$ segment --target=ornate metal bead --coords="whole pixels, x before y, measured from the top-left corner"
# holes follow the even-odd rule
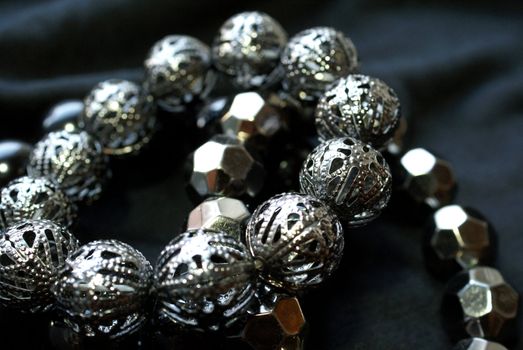
[[[4,141],[0,143],[0,187],[4,187],[9,182],[21,176],[25,175],[27,166],[32,149],[32,146],[26,143],[18,141]]]
[[[84,109],[84,103],[80,100],[65,100],[53,106],[46,115],[42,124],[43,131],[46,133],[63,130],[70,132],[79,131],[79,125],[80,117]]]
[[[507,350],[507,348],[502,345],[498,343],[479,338],[468,338],[470,339],[465,339],[456,344],[453,350]]]
[[[228,329],[236,325],[238,321],[244,319],[249,305],[253,298],[255,289],[253,284],[254,270],[254,263],[250,257],[244,245],[234,238],[224,233],[207,229],[188,231],[179,235],[166,246],[159,257],[155,271],[154,280],[159,300],[158,314],[161,321],[173,324],[182,327],[197,330],[210,330],[214,331]]]
[[[85,130],[98,139],[104,148],[104,153],[111,155],[124,155],[138,152],[143,146],[149,142],[155,127],[156,119],[152,97],[143,95],[138,85],[132,82],[124,80],[111,79],[100,83],[94,87],[84,101],[85,107],[81,116],[81,124]]]
[[[392,138],[396,129],[399,125],[401,114],[399,100],[394,91],[381,80],[364,75],[353,74],[339,80],[321,96],[315,112],[315,123],[320,139],[327,140],[333,138],[349,136],[356,138],[378,149],[384,147]]]
[[[424,203],[434,209],[451,203],[456,194],[456,180],[451,165],[446,161],[437,157],[428,151],[422,148],[417,148],[408,151],[400,158],[401,185],[401,189],[407,193],[410,198],[419,203]]]
[[[253,257],[262,263],[262,277],[273,285],[292,291],[300,290],[318,285],[331,275],[338,265],[342,255],[344,243],[342,226],[334,213],[324,204],[311,196],[291,193],[286,193],[275,196],[263,203],[256,209],[248,223],[245,238],[247,246]]]
[[[390,195],[392,179],[389,166],[379,152],[357,139],[347,137],[328,140],[316,147],[304,162],[300,175],[300,181],[301,191],[316,197],[323,201],[334,209],[341,219],[346,220],[349,225],[362,225],[376,218],[387,205]]]
[[[76,332],[85,336],[100,336],[115,338],[133,333],[139,329],[146,321],[146,308],[148,296],[152,280],[152,266],[139,251],[128,245],[116,240],[100,240],[91,242],[81,247],[67,260],[66,265],[61,273],[53,290],[58,308],[64,316],[66,324]]]
[[[65,261],[78,247],[78,241],[64,228],[50,221],[42,220],[27,220],[10,227],[0,237],[0,304],[26,312],[33,312],[44,311],[50,308],[53,302],[53,296],[50,290],[57,279],[58,272],[64,265]]]
[[[250,216],[250,212],[242,201],[236,199],[225,197],[220,197],[216,198],[211,198],[203,202],[191,211],[188,217],[187,230],[204,229],[214,230],[223,232],[239,240],[240,240],[244,230],[246,221]]]
[[[215,84],[215,75],[211,69],[211,60],[209,47],[197,39],[189,36],[177,35],[169,35],[154,44],[145,62],[145,80],[144,85],[147,91],[152,94],[161,106],[167,110],[174,111],[183,109],[185,104],[189,103],[196,99],[205,97]]]
[[[285,74],[283,82],[284,88],[294,96],[304,101],[314,102],[323,94],[328,85],[356,70],[358,63],[356,48],[350,39],[344,36],[344,34],[332,28],[324,27],[316,27],[302,31],[290,39],[282,54],[281,61]]]
[[[463,269],[467,269],[480,264],[487,264],[493,261],[495,241],[495,234],[492,227],[479,212],[473,209],[456,205],[450,205],[441,208],[434,213],[430,229],[425,242],[424,249],[427,265],[431,271],[442,277],[449,277]]]
[[[71,226],[76,215],[76,208],[69,199],[58,187],[54,182],[46,178],[33,178],[25,176],[14,180],[1,190],[0,199],[0,225],[4,228],[10,226],[19,221],[30,219],[46,219],[67,227]]]
[[[227,20],[221,27],[218,35],[215,39],[212,49],[213,60],[217,69],[231,77],[233,83],[244,89],[258,88],[275,82],[279,77],[278,66],[281,53],[287,41],[287,34],[278,22],[267,14],[259,12],[244,12],[235,15]]]
[[[478,337],[496,340],[505,340],[511,336],[513,324],[518,310],[518,293],[508,284],[504,280],[502,276],[496,269],[488,267],[475,267],[467,271],[463,271],[450,280],[446,288],[442,309],[444,317],[445,324],[449,329],[451,335],[459,339],[465,336]]]
[[[104,181],[108,175],[106,158],[103,154],[101,144],[85,132],[71,133],[64,131],[51,132],[35,145],[28,167],[28,174],[33,177],[48,177],[57,182],[60,187],[73,201],[94,200],[100,195]]]
[[[245,194],[254,197],[262,188],[265,175],[262,165],[256,161],[238,139],[222,135],[217,135],[198,148],[190,158],[192,162],[190,178],[190,184],[199,195],[203,197],[217,195],[229,196],[233,197]]]

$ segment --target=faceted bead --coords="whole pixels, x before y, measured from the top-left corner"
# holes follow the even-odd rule
[[[46,133],[63,130],[70,132],[78,131],[79,122],[79,118],[83,111],[84,107],[83,101],[79,100],[65,100],[53,106],[46,115],[42,125],[44,132]]]
[[[401,189],[405,191],[410,198],[416,202],[420,203],[424,203],[431,208],[436,209],[452,202],[456,192],[456,181],[454,173],[450,164],[446,161],[437,157],[423,148],[417,148],[408,151],[400,158],[400,175]]]
[[[473,209],[456,205],[450,205],[441,208],[434,213],[424,246],[424,251],[427,265],[432,272],[441,277],[449,277],[461,270],[492,262],[495,249],[495,233],[492,227],[481,214]]]
[[[225,197],[219,197],[217,198],[211,198],[203,202],[190,212],[187,225],[187,230],[199,229],[201,228],[221,231],[240,240],[244,229],[246,221],[250,216],[250,212],[242,201],[236,199]]]
[[[453,348],[453,350],[507,350],[506,347],[498,343],[479,338],[471,338],[462,340],[456,344]]]
[[[25,175],[27,166],[32,149],[32,146],[26,143],[18,141],[4,141],[0,143],[0,187],[4,187],[8,183],[18,177]]]
[[[442,306],[444,323],[452,336],[458,339],[465,336],[478,337],[495,340],[508,340],[512,335],[513,328],[518,309],[518,293],[507,283],[496,269],[488,267],[475,267],[469,270],[461,272],[450,280],[446,288]]]

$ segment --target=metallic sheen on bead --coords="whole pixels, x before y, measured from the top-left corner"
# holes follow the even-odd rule
[[[340,218],[347,221],[349,225],[362,225],[376,218],[387,205],[390,195],[392,179],[389,166],[379,152],[357,139],[347,137],[328,140],[316,147],[304,162],[300,175],[301,192],[307,193],[320,199],[333,208]]]
[[[17,178],[26,174],[26,169],[32,149],[32,146],[24,142],[16,141],[2,141],[0,144],[0,187],[4,187],[9,182]]]
[[[505,340],[510,337],[518,309],[519,294],[507,283],[496,269],[488,267],[475,267],[467,271],[463,271],[450,280],[446,288],[442,309],[445,323],[452,335],[461,338],[466,335],[473,337],[478,337],[496,340]]]
[[[76,208],[69,199],[58,187],[52,180],[45,178],[33,178],[25,176],[12,181],[5,187],[1,190],[0,199],[0,227],[5,228],[12,225],[17,222],[29,219],[46,219],[67,227],[71,226],[76,215]]]
[[[74,201],[90,201],[99,197],[104,181],[108,175],[107,166],[107,160],[103,153],[101,144],[86,132],[72,133],[65,131],[51,132],[35,145],[27,170],[29,175],[33,177],[47,177],[56,181],[62,190]]]
[[[66,260],[78,247],[78,241],[64,228],[50,221],[42,220],[27,220],[10,227],[0,237],[0,304],[26,312],[35,312],[48,310],[53,304],[53,296],[50,290],[56,281],[58,272],[64,265]]]
[[[255,289],[253,283],[254,263],[250,257],[245,246],[236,239],[222,232],[205,229],[187,231],[179,235],[166,246],[159,256],[155,270],[154,281],[159,300],[158,315],[160,320],[182,327],[197,330],[210,330],[214,331],[232,327],[237,321],[246,317],[246,311],[253,298]]]
[[[263,203],[256,209],[248,223],[245,240],[248,248],[254,258],[262,263],[262,277],[273,285],[292,291],[300,290],[318,285],[331,275],[337,267],[342,255],[344,243],[342,226],[334,213],[324,204],[311,196],[291,193],[286,193],[275,196]]]
[[[111,155],[122,155],[136,153],[149,141],[155,127],[156,119],[152,97],[143,95],[138,85],[132,82],[124,80],[111,79],[100,83],[95,86],[84,100],[85,107],[81,116],[81,124],[86,131],[97,138],[104,148],[104,153]]]
[[[58,103],[51,108],[45,117],[42,123],[43,131],[46,133],[63,130],[70,132],[79,131],[79,122],[80,116],[83,112],[84,108],[84,103],[80,100],[66,100]]]
[[[315,112],[315,123],[320,139],[326,140],[338,137],[353,137],[371,145],[379,150],[391,140],[399,123],[401,115],[399,99],[391,88],[379,79],[363,75],[353,74],[339,80],[321,96]]]
[[[183,109],[184,105],[196,99],[205,97],[215,84],[215,75],[211,69],[211,60],[209,47],[197,39],[189,36],[177,35],[170,35],[155,43],[145,61],[145,89],[155,97],[159,105],[168,110],[174,111]]]
[[[254,197],[262,188],[265,175],[262,165],[252,157],[245,147],[238,139],[222,135],[217,135],[197,149],[189,159],[192,163],[192,167],[190,177],[190,184],[201,197],[216,195],[231,196],[240,196],[246,193],[250,196]]]
[[[287,34],[278,22],[268,15],[260,12],[244,12],[235,15],[227,20],[221,27],[212,47],[212,53],[215,66],[220,71],[231,77],[233,83],[244,89],[258,88],[275,82],[279,76],[277,69],[281,53],[287,41]]]
[[[456,344],[453,348],[453,350],[507,350],[507,348],[502,345],[498,343],[479,338],[468,338],[470,339],[465,339]]]
[[[294,96],[304,101],[313,102],[321,96],[329,85],[338,79],[346,76],[357,69],[358,62],[356,49],[351,40],[335,29],[327,27],[316,27],[302,31],[290,39],[282,54],[281,61],[285,74],[283,82],[284,88]]]
[[[66,265],[61,273],[53,290],[58,308],[64,316],[66,324],[76,332],[86,336],[105,336],[111,338],[115,338],[135,332],[146,322],[146,305],[152,280],[152,266],[139,251],[128,245],[116,240],[101,240],[91,242],[81,247],[67,260]]]

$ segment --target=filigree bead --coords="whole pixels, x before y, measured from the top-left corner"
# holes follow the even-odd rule
[[[0,196],[0,226],[7,227],[19,221],[30,219],[46,219],[67,227],[71,226],[76,215],[76,208],[66,195],[62,192],[54,182],[46,178],[40,178],[22,177],[10,182],[7,186],[2,189]]]
[[[333,208],[339,217],[351,225],[362,225],[376,218],[387,205],[390,195],[392,178],[388,164],[378,151],[366,144],[353,138],[346,137],[328,140],[316,147],[304,162],[300,175],[300,186],[302,191],[318,198]]]
[[[93,88],[84,101],[85,106],[80,119],[82,127],[101,142],[105,153],[109,155],[122,155],[136,153],[149,142],[155,126],[156,118],[151,97],[143,95],[138,85],[132,82],[124,80],[111,79],[100,83]]]
[[[288,193],[278,195],[261,204],[255,211],[249,221],[245,235],[245,240],[248,248],[254,258],[262,263],[262,277],[273,285],[292,291],[300,290],[318,285],[331,275],[338,265],[342,255],[344,243],[342,227],[335,214],[322,202],[308,195]]]
[[[507,350],[507,348],[500,344],[495,342],[479,338],[468,338],[470,339],[465,339],[457,343],[453,348],[453,350]]]
[[[338,137],[354,137],[378,149],[384,147],[392,138],[398,126],[401,115],[399,99],[391,88],[379,79],[363,75],[353,74],[339,80],[321,96],[315,112],[315,122],[318,133],[321,139],[326,140]]]
[[[287,41],[287,34],[278,22],[268,15],[260,12],[244,12],[235,15],[227,20],[221,27],[213,45],[212,54],[216,68],[230,77],[234,84],[244,89],[257,88],[275,83],[279,76],[277,69],[281,53]]]
[[[0,187],[4,187],[6,184],[15,179],[26,174],[26,169],[33,147],[25,142],[15,141],[2,141],[0,144]]]
[[[57,280],[58,272],[63,268],[65,261],[78,247],[78,241],[64,228],[50,221],[42,220],[27,220],[10,227],[0,237],[0,297],[0,303],[8,307],[18,309],[25,312],[47,311],[52,305],[54,301],[51,288]]]
[[[76,332],[85,336],[100,336],[112,338],[116,338],[130,334],[138,330],[146,321],[146,305],[152,281],[152,268],[150,264],[140,252],[127,244],[114,240],[100,240],[91,242],[81,247],[67,261],[53,290],[57,303],[58,308],[64,316],[65,323]]]

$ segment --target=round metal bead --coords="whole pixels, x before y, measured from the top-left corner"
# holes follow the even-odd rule
[[[0,199],[0,226],[7,227],[12,225],[17,222],[28,219],[46,219],[67,227],[71,226],[76,215],[76,208],[66,195],[64,194],[52,180],[45,178],[33,178],[25,176],[12,181],[5,187],[1,190]]]
[[[159,300],[158,314],[161,321],[196,330],[212,330],[229,329],[246,316],[247,309],[254,295],[255,290],[253,282],[254,264],[245,246],[236,239],[222,232],[206,229],[188,231],[179,235],[166,246],[160,255],[155,270],[154,281]]]
[[[152,94],[162,107],[170,111],[182,110],[185,104],[189,103],[196,99],[205,97],[215,84],[215,75],[211,69],[211,57],[209,47],[197,39],[189,36],[177,35],[169,35],[154,44],[145,62],[145,80],[144,85],[147,91]]]
[[[281,61],[285,74],[283,81],[283,87],[294,96],[304,101],[313,102],[317,100],[331,83],[355,71],[358,65],[357,52],[351,40],[335,29],[327,27],[316,27],[302,31],[290,39],[282,54]]]
[[[46,115],[42,123],[43,131],[46,133],[63,130],[70,132],[79,131],[79,125],[80,117],[84,109],[84,103],[80,100],[65,100],[53,106]]]
[[[275,196],[263,203],[256,209],[248,223],[245,240],[250,252],[255,259],[262,263],[262,277],[273,285],[292,291],[300,290],[317,285],[325,280],[337,267],[342,255],[344,243],[342,226],[334,213],[324,204],[311,196],[291,193],[286,193]]]
[[[86,132],[70,133],[66,131],[51,132],[36,144],[30,158],[28,169],[28,174],[33,177],[48,177],[57,182],[60,187],[73,201],[94,200],[100,195],[104,181],[108,175],[107,166],[107,160],[103,153],[101,144]]]
[[[275,82],[280,75],[277,69],[281,53],[287,41],[287,34],[278,22],[267,14],[259,12],[244,12],[233,16],[224,23],[213,43],[212,52],[214,63],[217,69],[229,76],[234,84],[244,89],[258,88]]]
[[[81,124],[85,130],[98,139],[102,145],[105,153],[109,155],[121,155],[135,153],[148,143],[154,130],[156,119],[154,112],[154,105],[150,96],[144,96],[137,84],[124,80],[111,79],[100,83],[94,87],[84,101],[85,107],[81,116]]]
[[[364,143],[354,138],[347,137],[328,140],[316,147],[304,162],[299,176],[301,191],[316,197],[328,204],[341,218],[351,225],[362,225],[376,218],[386,206],[390,197],[392,176],[388,165],[380,153]]]
[[[453,348],[453,350],[507,350],[506,347],[498,343],[490,341],[480,338],[468,338],[470,339],[465,339],[457,343]]]
[[[0,297],[0,303],[8,307],[19,309],[26,312],[44,311],[50,308],[54,302],[51,288],[57,280],[58,273],[64,265],[66,260],[78,247],[78,241],[64,228],[50,221],[42,220],[27,220],[10,227],[0,237]]]
[[[76,332],[86,336],[102,336],[114,338],[130,334],[138,330],[146,321],[146,306],[152,279],[152,266],[139,251],[128,245],[116,240],[101,240],[91,242],[81,247],[67,260],[66,265],[61,273],[53,290],[58,308],[64,315],[66,324]]]
[[[26,169],[32,149],[32,146],[24,142],[16,141],[2,141],[0,144],[0,187],[4,187],[9,182],[17,178],[26,174]]]
[[[376,148],[382,148],[391,140],[398,126],[401,115],[399,100],[394,91],[381,80],[364,75],[354,74],[340,79],[321,96],[315,112],[315,123],[320,139],[327,140],[332,138],[348,136],[356,138]]]

